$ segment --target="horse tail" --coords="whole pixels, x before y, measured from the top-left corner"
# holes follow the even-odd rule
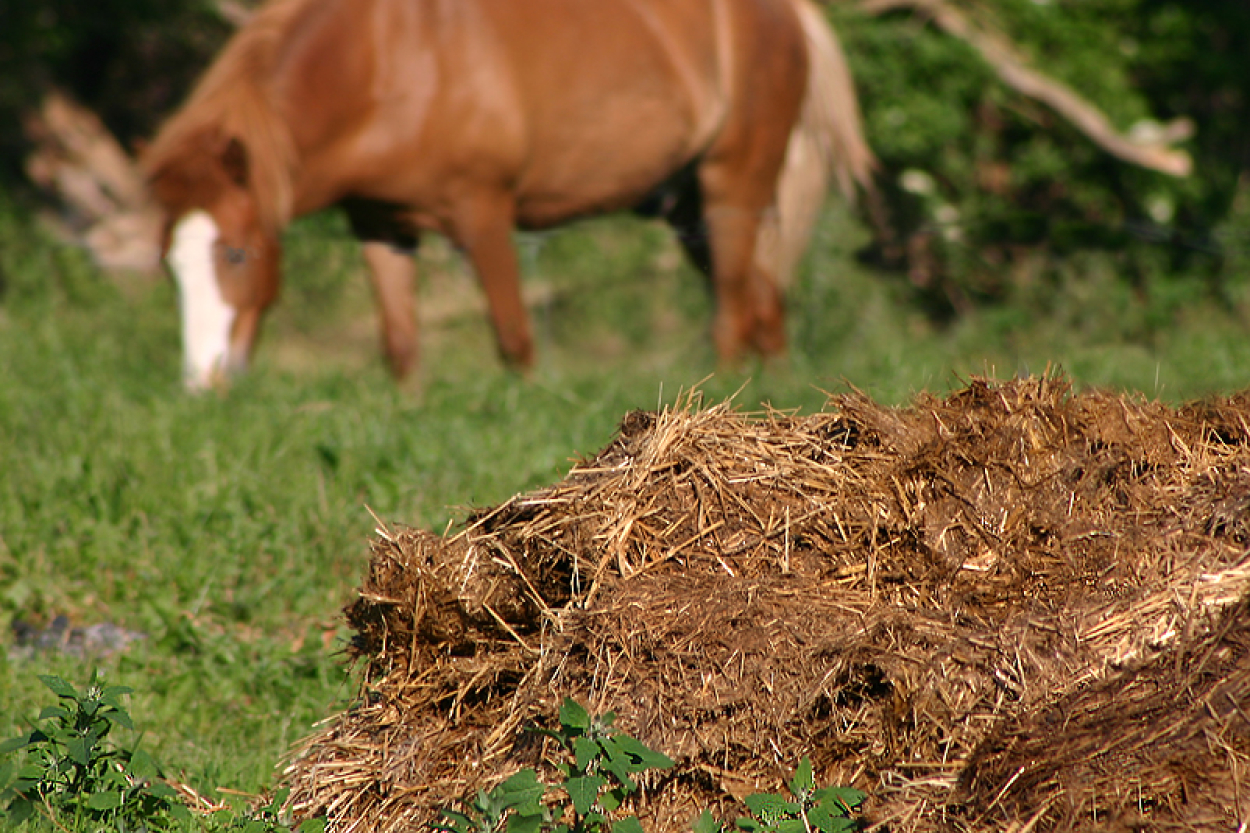
[[[780,289],[786,288],[808,243],[831,179],[835,179],[843,195],[853,203],[857,188],[869,188],[876,160],[864,137],[858,101],[846,57],[822,12],[811,0],[792,0],[807,46],[809,67],[807,89],[798,122],[792,131],[778,185],[774,209],[764,218],[757,240],[756,264],[774,276]]]

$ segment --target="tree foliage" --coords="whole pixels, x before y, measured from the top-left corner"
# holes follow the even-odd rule
[[[1222,293],[1235,278],[1250,228],[1237,211],[1250,149],[1244,129],[1249,71],[1250,8],[1234,0],[1197,4],[1166,0],[995,0],[959,8],[986,26],[1005,35],[1032,66],[1091,101],[1123,134],[1143,136],[1175,117],[1191,118],[1197,132],[1185,146],[1195,159],[1193,174],[1182,179],[1137,167],[1112,157],[1051,109],[1010,89],[972,46],[935,28],[921,4],[877,16],[866,14],[858,4],[835,5],[832,16],[850,52],[872,147],[880,155],[884,216],[875,255],[888,264],[904,268],[937,308],[950,310],[1012,294],[1028,276],[1044,275],[1078,252],[1108,252],[1125,277],[1143,288],[1170,275],[1206,274]]]
[[[175,106],[231,31],[211,0],[21,0],[0,4],[0,133],[0,160],[10,183],[20,168],[26,142],[20,131],[21,115],[36,105],[49,88],[59,87],[101,115],[107,125],[127,144],[152,133],[162,116]]]

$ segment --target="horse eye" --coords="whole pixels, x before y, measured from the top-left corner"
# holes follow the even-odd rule
[[[222,255],[227,264],[234,266],[238,266],[244,263],[247,258],[247,252],[245,248],[232,246],[221,244],[221,249]]]

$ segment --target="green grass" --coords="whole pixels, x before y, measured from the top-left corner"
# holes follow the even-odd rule
[[[718,373],[709,337],[711,304],[703,279],[684,266],[664,228],[620,217],[520,241],[529,284],[543,289],[533,314],[541,363],[529,379],[501,369],[465,266],[444,244],[423,251],[424,364],[416,382],[393,386],[377,355],[368,287],[339,217],[304,221],[288,234],[288,283],[250,375],[223,395],[187,396],[180,388],[175,297],[167,282],[102,277],[76,251],[51,243],[10,204],[0,211],[0,625],[0,738],[14,735],[49,699],[36,674],[56,674],[83,685],[98,664],[110,683],[135,688],[129,707],[148,751],[198,789],[256,792],[272,785],[282,752],[354,693],[339,655],[347,636],[337,616],[362,576],[374,518],[441,530],[477,507],[561,478],[573,458],[604,446],[624,412],[670,402],[700,383],[712,400],[736,394],[741,407],[819,408],[826,392],[854,386],[883,401],[902,402],[921,389],[943,391],[976,374],[1012,375],[1060,366],[1080,385],[1105,385],[1174,400],[1245,387],[1250,361],[1250,335],[1237,315],[1205,301],[1196,281],[1173,280],[1142,296],[1118,279],[1108,259],[1071,262],[1061,271],[1062,291],[1021,298],[942,327],[926,319],[903,280],[862,268],[853,257],[865,234],[832,208],[791,296],[791,353],[785,360]],[[53,653],[9,657],[13,620],[43,625],[60,613],[82,626],[108,621],[148,635],[121,654],[95,663]]]

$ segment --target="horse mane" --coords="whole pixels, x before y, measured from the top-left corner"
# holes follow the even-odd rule
[[[290,219],[292,208],[292,179],[297,160],[294,144],[287,124],[276,113],[266,89],[285,36],[300,17],[302,11],[319,0],[270,0],[230,39],[179,110],[167,120],[143,154],[143,166],[150,182],[209,149],[224,149],[234,140],[245,150],[248,185],[256,202],[261,222],[272,231],[280,228]]]

